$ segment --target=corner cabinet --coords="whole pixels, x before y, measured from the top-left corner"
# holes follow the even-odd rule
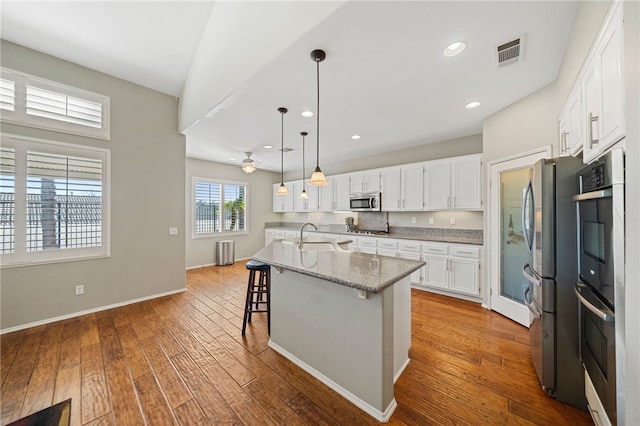
[[[446,160],[424,163],[424,210],[482,210],[482,168],[481,155],[469,155]]]
[[[611,1],[610,8],[582,67],[562,111],[559,121],[559,135],[560,155],[566,154],[577,155],[582,149],[584,162],[589,163],[603,155],[610,147],[625,136],[623,54],[624,49],[623,18],[623,1]]]

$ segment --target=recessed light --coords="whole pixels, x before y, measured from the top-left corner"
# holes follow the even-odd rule
[[[301,115],[306,118],[313,117],[314,113],[312,111],[306,110],[302,112]]]
[[[264,145],[263,148],[268,149],[272,149],[273,147],[272,145],[266,144],[268,145]]]
[[[230,157],[229,160],[232,161],[236,161],[236,158],[234,157]]]
[[[352,141],[353,140],[357,140],[361,138],[361,136],[356,134],[355,134],[351,136]]]
[[[478,107],[483,103],[479,101],[472,101],[465,105],[465,108],[470,109],[472,109]]]
[[[452,44],[448,45],[446,49],[444,50],[443,55],[447,57],[452,57],[458,55],[463,52],[466,47],[466,43],[462,41],[457,41],[459,42],[450,43]]]

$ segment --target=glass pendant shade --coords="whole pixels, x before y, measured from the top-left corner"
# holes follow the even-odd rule
[[[246,173],[248,174],[253,173],[256,169],[253,163],[244,163],[242,166],[242,170]]]
[[[281,183],[279,187],[276,192],[276,194],[280,195],[284,195],[288,194],[288,191],[284,183]]]
[[[303,189],[299,197],[300,199],[304,199],[305,200],[309,198],[308,193]]]
[[[319,167],[316,167],[316,168],[311,177],[309,181],[310,186],[311,185],[318,186],[324,186],[328,185],[328,182],[324,174]]]

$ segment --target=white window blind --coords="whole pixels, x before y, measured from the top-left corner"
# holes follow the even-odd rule
[[[15,249],[15,226],[14,222],[15,208],[15,153],[14,149],[6,147],[0,147],[0,253],[13,253]]]
[[[193,236],[199,236],[216,233],[235,232],[247,232],[247,184],[242,184],[193,178]]]
[[[7,135],[2,135],[2,148],[0,152],[0,186],[2,193],[0,200],[0,264],[5,267],[27,264],[44,263],[108,256],[110,251],[109,231],[110,227],[109,202],[109,150],[100,149]]]
[[[2,77],[0,88],[0,109],[2,121],[33,127],[104,139],[110,139],[110,98],[106,96],[65,85],[8,69],[2,67]]]

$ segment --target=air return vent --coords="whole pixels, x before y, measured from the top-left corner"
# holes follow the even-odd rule
[[[522,37],[521,37],[497,46],[497,63],[499,68],[505,67],[515,63],[520,62],[522,55]]]

